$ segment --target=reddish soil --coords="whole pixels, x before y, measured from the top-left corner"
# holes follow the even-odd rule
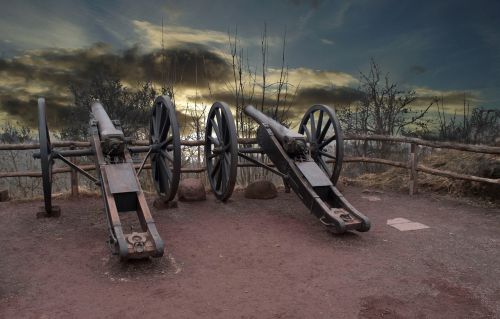
[[[477,208],[446,199],[431,198],[425,195],[411,197],[396,193],[362,193],[361,189],[349,188],[345,192],[348,199],[372,220],[372,229],[366,233],[351,233],[341,236],[328,233],[299,201],[295,195],[282,193],[273,200],[248,200],[237,192],[227,204],[217,202],[211,195],[206,202],[180,203],[178,208],[158,211],[151,207],[160,233],[166,244],[165,257],[157,260],[122,263],[110,254],[105,242],[107,238],[101,199],[54,200],[63,210],[59,219],[36,219],[35,214],[42,201],[0,203],[0,245],[2,253],[0,264],[0,317],[5,318],[454,318],[500,318],[500,209]],[[402,232],[386,225],[387,219],[402,217],[429,225],[430,229]]]

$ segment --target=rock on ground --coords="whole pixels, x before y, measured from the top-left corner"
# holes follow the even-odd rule
[[[252,183],[248,185],[245,191],[245,197],[251,199],[271,199],[277,197],[277,191],[276,187],[272,182],[264,180],[260,180]]]
[[[179,201],[201,201],[206,200],[206,195],[205,188],[203,184],[200,179],[191,178],[187,178],[180,182],[177,194]]]

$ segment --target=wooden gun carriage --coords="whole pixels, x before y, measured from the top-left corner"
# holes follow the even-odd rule
[[[46,107],[44,98],[38,99],[40,152],[33,155],[41,160],[44,200],[44,214],[48,217],[60,215],[60,208],[52,205],[52,167],[56,158],[76,170],[100,186],[106,214],[109,233],[109,243],[114,253],[125,259],[163,256],[164,244],[158,232],[140,184],[138,177],[144,166],[147,159],[151,158],[152,173],[155,187],[159,196],[165,201],[172,200],[175,196],[179,182],[181,158],[180,149],[180,134],[173,104],[167,96],[159,96],[155,101],[151,111],[149,147],[134,147],[129,145],[118,120],[112,121],[99,101],[94,101],[91,105],[91,118],[89,126],[90,148],[78,150],[56,150],[51,146],[49,132],[46,119]],[[78,156],[93,156],[97,178],[88,173],[66,158]],[[141,230],[125,234],[119,215],[136,212]],[[148,152],[136,173],[131,154],[135,152]]]
[[[205,158],[209,182],[216,197],[223,201],[227,200],[232,194],[236,180],[238,157],[245,159],[282,177],[284,181],[298,196],[304,204],[327,228],[336,233],[343,233],[348,230],[367,231],[371,228],[368,218],[353,207],[335,186],[340,174],[343,156],[343,142],[341,129],[334,110],[324,105],[314,105],[305,114],[300,124],[298,133],[292,131],[261,112],[251,105],[245,107],[244,112],[258,124],[257,137],[259,148],[238,148],[234,119],[227,104],[217,101],[209,111],[205,134]],[[274,164],[274,168],[247,155],[251,153],[265,153]],[[333,169],[326,161],[333,160]],[[327,151],[333,147],[333,152]]]

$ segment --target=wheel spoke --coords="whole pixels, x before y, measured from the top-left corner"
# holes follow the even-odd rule
[[[231,162],[230,158],[230,154],[228,153],[224,153],[224,157],[223,158],[225,163],[229,166]]]
[[[215,115],[217,120],[217,126],[219,134],[218,137],[221,141],[223,144],[225,140],[224,131],[224,127],[225,123],[222,120],[220,112],[221,112],[219,108],[215,111]]]
[[[223,141],[223,140],[220,135],[220,131],[218,126],[214,120],[213,118],[211,119],[210,120],[212,125],[213,133],[214,131],[219,141]]]
[[[161,127],[160,132],[160,139],[164,137],[164,136],[167,137],[170,129],[170,119],[167,115],[166,118],[166,119],[162,121],[163,126]]]
[[[320,149],[319,154],[320,154],[326,157],[336,160],[336,156],[333,155],[324,151],[321,151]]]
[[[212,159],[215,157],[219,156],[219,154],[214,153],[210,153],[212,154],[207,155],[207,159],[211,160]]]
[[[152,121],[153,131],[153,137],[156,143],[157,141],[158,143],[158,129],[157,125],[158,109],[156,104],[154,109]]]
[[[164,184],[163,187],[164,185],[163,189],[167,189],[169,185],[171,179],[171,175],[170,168],[168,167],[163,159],[159,158],[158,163],[158,164],[160,168],[162,179],[161,179]]]
[[[169,180],[168,167],[163,159],[164,158],[159,157],[157,161],[158,161],[158,165],[160,169],[161,174],[164,180],[166,178],[167,182]]]
[[[160,129],[162,114],[162,110],[161,103],[158,103],[156,106],[156,119],[155,117],[156,123],[156,129],[155,134],[157,137],[159,141],[160,139]]]
[[[320,157],[318,157],[318,160],[320,164],[326,173],[327,173],[330,177],[331,173],[330,169],[327,163]]]
[[[160,153],[162,154],[163,158],[167,159],[169,162],[173,163],[174,161],[173,156],[164,150],[161,150]]]
[[[213,179],[220,167],[220,158],[217,158],[215,164],[214,163],[213,168],[211,174],[211,178]]]
[[[167,145],[171,144],[173,140],[173,135],[170,135],[165,141],[161,142],[159,146],[161,147],[159,148],[163,148]]]
[[[165,188],[164,187],[165,183],[166,183],[169,181],[166,179],[166,175],[163,170],[160,163],[159,157],[158,156],[155,162],[156,170],[157,175],[155,180],[156,182],[157,188],[161,194],[162,193],[163,193]]]
[[[158,170],[157,159],[158,155],[156,154],[152,154],[151,157],[153,174],[153,178],[155,182],[158,180],[159,175]]]
[[[324,141],[321,144],[320,142],[319,148],[321,149],[323,148],[330,143],[336,139],[336,135],[335,134],[329,137]]]
[[[314,116],[314,112],[311,112],[310,115],[311,131],[311,138],[314,138],[310,141],[315,141],[316,133],[316,129]]]
[[[213,144],[217,146],[220,146],[220,143],[218,139],[212,136],[208,136],[208,137],[212,143]]]
[[[311,134],[306,124],[304,124],[303,127],[307,137],[308,141],[312,142],[311,135]]]
[[[331,124],[331,119],[329,118],[321,132],[321,134],[319,134],[318,143],[322,143],[326,135]]]
[[[319,137],[321,134],[322,130],[322,126],[323,116],[324,112],[321,110],[320,109],[319,114],[317,126],[316,134],[316,139],[319,143]]]

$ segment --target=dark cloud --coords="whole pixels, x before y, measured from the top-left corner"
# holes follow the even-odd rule
[[[287,116],[294,123],[302,117],[309,107],[316,104],[324,104],[332,107],[336,109],[345,107],[360,100],[363,96],[362,91],[348,87],[321,87],[319,88],[305,88],[298,91],[296,96],[289,95],[284,103],[282,94],[280,105],[284,105],[287,110]],[[205,101],[210,105],[215,101],[222,101],[234,108],[235,102],[235,98],[234,94],[228,91],[222,91],[213,93],[210,101]],[[269,109],[276,105],[277,101],[275,96],[268,94],[264,102],[264,109]],[[261,102],[260,95],[256,95],[250,100],[245,100],[245,105],[251,104],[255,106],[260,106]]]
[[[37,127],[38,125],[37,97],[22,95],[13,95],[5,94],[0,97],[0,105],[3,111],[7,112],[11,116],[15,118],[21,119],[24,124],[30,127]],[[47,121],[50,125],[50,127],[58,129],[63,127],[64,123],[60,120],[68,117],[69,111],[67,100],[56,95],[46,92],[45,96],[47,103]]]
[[[200,45],[186,45],[181,47],[155,51],[144,54],[138,46],[119,52],[113,52],[110,47],[104,44],[97,44],[87,49],[72,50],[55,49],[32,53],[28,53],[28,57],[16,58],[10,60],[0,59],[0,72],[4,72],[8,76],[22,76],[28,81],[39,81],[51,83],[55,85],[66,85],[70,81],[77,82],[89,79],[97,72],[108,72],[129,82],[170,80],[181,86],[206,86],[207,81],[214,82],[226,81],[229,71],[229,66],[223,58],[217,54]]]
[[[324,104],[333,106],[336,105],[348,105],[354,102],[359,100],[363,97],[363,93],[359,90],[348,87],[321,87],[317,88],[305,88],[300,90],[295,100],[297,105],[303,105]]]
[[[343,106],[348,105],[360,100],[363,96],[363,93],[359,90],[348,87],[324,87],[314,88],[313,87],[300,89],[295,96],[287,96],[287,104],[291,103],[298,108],[306,108],[316,104],[324,104],[332,106]],[[230,104],[235,102],[235,97],[233,93],[228,91],[223,91],[213,93],[213,100],[223,101]],[[267,95],[266,99],[264,102],[265,105],[275,105],[277,101],[275,96]],[[257,95],[251,100],[247,101],[248,104],[261,104],[260,95]],[[284,95],[281,96],[281,101],[283,101]]]
[[[72,50],[64,49],[56,49],[36,51],[29,51],[24,54],[12,59],[0,59],[0,109],[12,116],[23,120],[30,125],[36,125],[36,97],[41,96],[46,97],[50,115],[54,118],[55,124],[64,116],[67,108],[72,102],[68,89],[70,85],[83,85],[98,75],[104,74],[121,80],[132,85],[147,81],[172,84],[177,88],[198,86],[205,89],[209,84],[216,84],[225,82],[230,74],[229,66],[221,56],[202,46],[193,44],[149,52],[142,52],[138,46],[119,52],[113,51],[109,45],[99,43],[89,48]]]
[[[236,104],[235,97],[235,93],[228,91],[218,91],[213,93],[213,94],[209,101],[207,101],[209,105],[212,105],[215,101],[219,101],[224,102],[232,107]],[[260,93],[255,95],[251,99],[248,97],[245,98],[244,103],[245,105],[249,105],[260,106],[262,103],[262,97]],[[271,107],[277,104],[277,99],[275,95],[268,93],[264,100],[264,104],[265,108]],[[290,105],[293,101],[293,96],[288,96],[286,102],[284,99],[284,95],[282,95],[280,105]]]
[[[290,111],[290,116],[297,119],[302,118],[303,114],[313,105],[318,104],[323,104],[334,108],[335,109],[342,108],[352,104],[359,100],[363,97],[363,93],[359,90],[348,87],[344,87],[330,86],[331,87],[304,88],[299,91],[294,99],[294,103]]]

